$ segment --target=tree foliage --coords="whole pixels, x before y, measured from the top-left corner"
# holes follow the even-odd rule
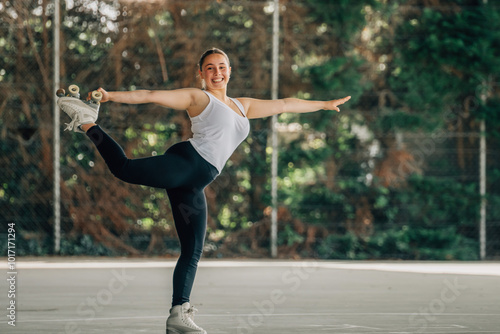
[[[280,253],[284,256],[314,256],[324,258],[369,258],[460,259],[475,258],[479,204],[478,189],[478,137],[480,120],[487,120],[488,168],[488,193],[490,221],[496,221],[500,186],[498,155],[500,119],[498,115],[500,55],[500,8],[492,1],[401,0],[395,1],[372,0],[363,2],[310,0],[304,1],[281,0],[280,97],[294,96],[307,99],[329,99],[352,95],[351,101],[338,112],[326,111],[304,114],[284,114],[279,117]],[[77,82],[84,92],[101,86],[111,90],[199,88],[196,65],[200,54],[212,45],[227,50],[233,68],[229,95],[270,98],[272,3],[243,1],[180,1],[76,0],[63,3],[61,26],[61,81],[64,86]],[[0,86],[0,122],[2,174],[0,193],[0,205],[5,221],[17,221],[27,254],[50,254],[52,227],[52,90],[53,2],[24,0],[0,4]],[[63,254],[90,253],[89,241],[98,244],[94,254],[165,254],[177,252],[175,232],[164,190],[123,184],[112,177],[95,149],[82,135],[62,132]],[[207,256],[267,255],[269,245],[270,165],[270,119],[252,121],[251,134],[230,159],[222,175],[206,189],[209,208],[209,231],[207,237]],[[133,158],[163,153],[171,144],[191,137],[190,123],[187,114],[155,106],[107,104],[101,108],[100,122]],[[498,227],[491,227],[490,233],[498,233]]]

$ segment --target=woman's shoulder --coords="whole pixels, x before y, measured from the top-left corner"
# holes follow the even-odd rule
[[[210,99],[208,95],[206,94],[204,90],[196,88],[186,88],[188,91],[189,89],[192,96],[192,102],[191,106],[187,110],[190,117],[195,117],[202,113],[204,109],[209,105]]]
[[[254,99],[253,98],[243,97],[238,97],[236,98],[235,98],[244,108],[247,111],[249,108],[251,103]]]
[[[198,96],[204,95],[203,90],[199,88],[179,88],[174,90],[187,92],[191,94],[200,95]]]

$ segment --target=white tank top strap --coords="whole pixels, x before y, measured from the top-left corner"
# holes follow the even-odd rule
[[[246,112],[243,106],[238,100],[234,98],[230,98],[237,106],[245,117],[246,117]]]

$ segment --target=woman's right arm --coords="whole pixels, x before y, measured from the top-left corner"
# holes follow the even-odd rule
[[[109,101],[130,104],[136,104],[153,103],[177,110],[186,110],[198,103],[200,95],[203,99],[204,95],[201,90],[194,88],[189,88],[173,90],[156,90],[118,91],[108,92],[102,88],[97,89],[103,94],[102,103]]]

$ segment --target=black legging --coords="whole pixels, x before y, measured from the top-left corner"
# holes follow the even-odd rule
[[[97,125],[87,131],[87,135],[95,145],[112,173],[118,178],[125,182],[166,189],[171,205],[176,228],[181,247],[181,253],[174,271],[173,280],[173,293],[172,306],[180,305],[189,300],[197,269],[197,265],[202,253],[206,230],[207,210],[204,188],[218,176],[216,168],[202,158],[188,141],[178,143],[172,146],[162,155],[136,159],[128,159],[120,145]]]

